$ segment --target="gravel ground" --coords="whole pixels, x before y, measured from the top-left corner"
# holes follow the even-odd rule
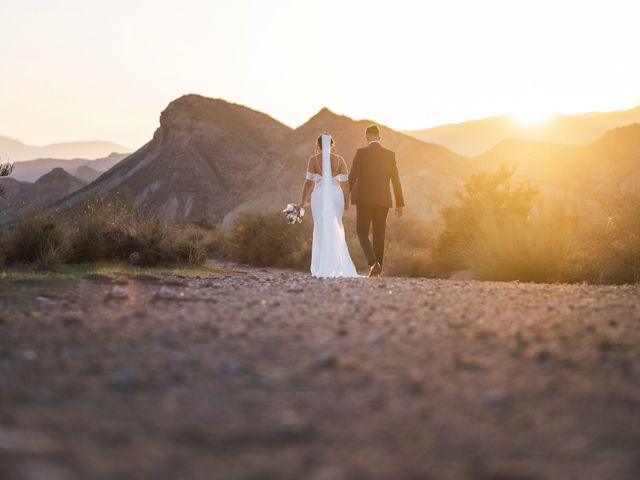
[[[0,479],[41,480],[107,479],[302,479],[325,480],[376,479],[446,479],[512,480],[521,479],[637,480],[640,476],[640,286],[544,285],[398,278],[322,280],[284,270],[246,270],[204,278],[127,276],[115,279],[95,276],[53,294],[40,291],[0,298]]]

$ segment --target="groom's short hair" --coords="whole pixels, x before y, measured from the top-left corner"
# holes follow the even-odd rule
[[[370,125],[366,130],[366,135],[368,136],[375,137],[379,137],[380,135],[379,129],[377,125]]]

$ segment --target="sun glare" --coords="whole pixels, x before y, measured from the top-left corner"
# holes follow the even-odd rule
[[[541,124],[545,122],[550,118],[552,114],[547,111],[538,110],[534,109],[522,109],[524,110],[515,111],[508,114],[512,119],[519,123],[526,125],[537,125]]]

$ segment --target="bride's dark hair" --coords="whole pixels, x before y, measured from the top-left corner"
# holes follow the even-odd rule
[[[317,144],[319,148],[322,148],[322,136],[325,135],[330,135],[326,133],[325,133],[321,135],[320,135],[317,140]],[[331,138],[331,147],[335,147],[335,142],[332,136]]]

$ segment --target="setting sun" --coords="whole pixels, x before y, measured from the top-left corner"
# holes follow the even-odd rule
[[[537,125],[547,122],[552,115],[551,112],[539,109],[531,108],[529,109],[524,109],[515,111],[508,113],[508,116],[512,118],[516,122],[526,125]]]

